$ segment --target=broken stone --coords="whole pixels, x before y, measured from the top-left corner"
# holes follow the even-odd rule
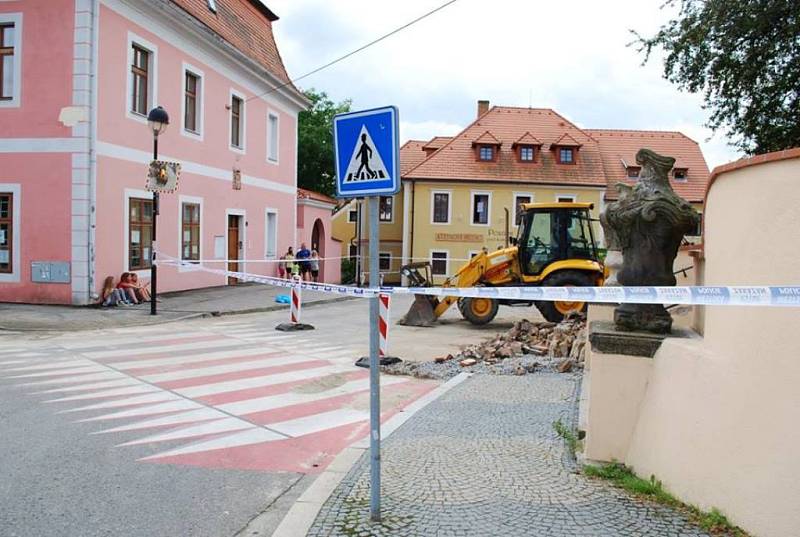
[[[459,365],[462,367],[469,367],[475,365],[477,362],[477,360],[473,358],[468,358],[460,361],[459,360]]]
[[[557,371],[560,373],[566,373],[571,371],[574,365],[574,361],[571,359],[565,359],[560,362],[557,367]]]

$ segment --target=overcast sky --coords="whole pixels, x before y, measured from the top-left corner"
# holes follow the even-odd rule
[[[660,9],[663,0],[461,0],[396,35],[336,65],[299,82],[299,87],[325,90],[336,102],[351,97],[354,110],[393,104],[400,108],[402,141],[456,134],[475,118],[477,99],[485,99],[496,105],[551,107],[581,127],[679,130],[700,143],[710,168],[740,157],[721,132],[713,136],[703,125],[707,117],[700,96],[683,93],[663,79],[660,57],[641,67],[641,55],[627,45],[632,39],[629,28],[651,35],[672,12]],[[443,4],[441,0],[263,0],[281,18],[274,25],[278,45],[291,78],[299,76]]]

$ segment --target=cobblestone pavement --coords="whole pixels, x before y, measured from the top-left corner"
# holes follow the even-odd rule
[[[579,376],[542,373],[518,377],[475,375],[420,412],[384,442],[382,511],[385,520],[379,524],[369,523],[369,461],[366,455],[354,466],[321,510],[308,536],[516,536],[689,536],[706,535],[674,510],[635,499],[624,492],[576,473],[576,465],[551,426],[555,420],[573,424],[576,419]]]

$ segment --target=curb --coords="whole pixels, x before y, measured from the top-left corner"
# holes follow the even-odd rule
[[[312,526],[320,510],[353,466],[369,449],[369,435],[344,449],[294,503],[274,532],[271,537],[305,537]],[[471,373],[463,372],[412,403],[381,425],[381,436],[383,441],[418,412],[456,386],[471,377]]]
[[[183,316],[171,319],[165,319],[161,318],[149,321],[132,324],[127,324],[101,327],[71,328],[13,328],[0,325],[0,332],[19,333],[34,332],[56,332],[60,333],[89,331],[107,329],[131,328],[156,325],[194,319],[272,312],[288,309],[289,305],[283,305],[270,306],[240,310],[217,311],[187,312]],[[345,296],[302,303],[304,308],[309,308],[319,305],[324,305],[342,301],[355,300],[359,298]],[[179,310],[175,310],[176,313],[184,313]]]

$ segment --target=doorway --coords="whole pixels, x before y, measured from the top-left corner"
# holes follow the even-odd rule
[[[243,248],[243,216],[228,214],[227,219],[227,260],[228,258],[227,270],[235,272],[240,272],[240,266],[239,262]],[[228,285],[236,285],[239,281],[237,278],[228,276],[227,281]]]
[[[319,257],[323,259],[320,263],[319,281],[325,281],[324,276],[324,267],[325,263],[324,259],[326,254],[325,247],[325,240],[326,242],[324,226],[321,220],[317,219],[314,224],[312,231],[312,239],[311,237],[312,248],[318,252]]]

